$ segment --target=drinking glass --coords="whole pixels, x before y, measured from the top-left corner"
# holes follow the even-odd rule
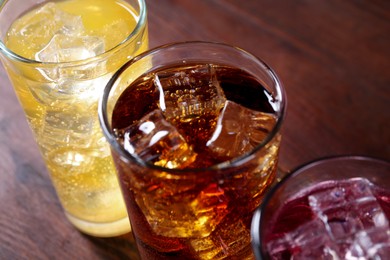
[[[126,210],[117,180],[108,144],[105,140],[98,123],[97,110],[98,99],[110,77],[126,62],[148,48],[148,41],[145,0],[82,0],[49,1],[35,0],[1,0],[0,5],[0,56],[37,142],[53,183],[66,215],[72,224],[84,233],[96,236],[114,236],[129,232],[130,228]]]
[[[285,93],[278,78],[270,67],[258,58],[239,48],[220,43],[202,42],[184,42],[165,45],[143,53],[124,65],[109,81],[99,104],[99,117],[104,134],[109,141],[137,246],[143,259],[218,259],[222,258],[253,259],[250,243],[250,222],[254,211],[261,202],[265,192],[275,178],[281,137],[280,131],[285,111]]]
[[[253,249],[258,260],[263,259],[388,259],[390,255],[390,189],[390,162],[368,157],[356,156],[337,156],[317,160],[300,167],[284,177],[279,183],[275,185],[265,197],[263,203],[254,213],[251,230]]]

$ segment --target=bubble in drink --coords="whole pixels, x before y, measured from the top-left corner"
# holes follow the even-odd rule
[[[172,173],[164,170],[158,171],[133,165],[119,165],[118,172],[122,189],[130,211],[131,222],[135,223],[133,229],[139,239],[140,252],[146,258],[160,259],[169,256],[181,257],[185,259],[215,259],[234,257],[238,259],[246,259],[252,256],[250,244],[249,225],[254,209],[259,205],[264,191],[274,179],[280,136],[276,136],[269,143],[253,165],[233,170],[222,177],[208,171],[208,167],[230,160],[260,144],[276,125],[275,112],[265,89],[253,76],[242,70],[217,64],[196,63],[159,68],[139,77],[123,92],[117,101],[112,116],[112,126],[118,140],[130,154],[158,166],[173,165],[184,172]],[[251,116],[232,138],[226,137],[232,130],[226,121]],[[232,139],[237,139],[236,143],[249,139],[251,144],[242,149],[232,148]],[[181,151],[178,147],[185,147],[183,155],[191,160],[179,159]],[[189,173],[193,169],[204,169],[195,173]],[[246,91],[241,91],[244,84]],[[230,148],[235,150],[229,154]],[[170,241],[162,244],[162,240]]]
[[[389,223],[390,215],[390,194],[388,190],[384,190],[374,185],[366,179],[358,178],[344,180],[323,182],[308,188],[287,202],[280,210],[275,217],[271,235],[267,240],[267,249],[272,259],[308,259],[306,257],[326,259],[387,259],[390,255],[390,227]]]

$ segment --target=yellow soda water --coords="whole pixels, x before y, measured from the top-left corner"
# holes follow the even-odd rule
[[[117,181],[109,147],[102,134],[97,117],[97,108],[98,100],[108,80],[117,69],[132,57],[147,49],[148,45],[147,26],[146,21],[140,24],[140,14],[124,0],[64,0],[66,1],[48,2],[37,6],[14,21],[7,34],[4,42],[9,49],[21,57],[36,61],[31,63],[4,63],[36,139],[67,217],[77,228],[86,233],[97,236],[112,236],[122,234],[130,231],[126,210]]]

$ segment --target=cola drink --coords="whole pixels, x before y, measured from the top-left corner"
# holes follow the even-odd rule
[[[252,259],[253,255],[250,245],[250,223],[254,211],[259,205],[265,192],[275,178],[281,136],[275,129],[279,119],[274,95],[254,76],[240,68],[212,63],[198,62],[196,63],[181,63],[154,69],[140,76],[129,85],[120,96],[113,109],[111,127],[116,139],[131,160],[126,162],[119,153],[114,153],[114,159],[117,166],[119,178],[135,237],[142,259]]]

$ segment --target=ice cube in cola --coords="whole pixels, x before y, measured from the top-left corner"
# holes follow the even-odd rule
[[[219,84],[214,66],[208,64],[201,65],[185,70],[180,70],[173,73],[170,71],[160,71],[155,74],[154,83],[158,89],[160,97],[159,104],[160,109],[164,112],[164,116],[168,119],[172,119],[179,118],[180,121],[192,120],[193,118],[206,113],[211,113],[216,114],[223,107],[226,100],[224,93]]]
[[[141,158],[142,160],[152,162],[156,165],[168,168],[175,168],[184,167],[194,161],[196,157],[196,153],[193,152],[191,147],[187,144],[185,140],[175,127],[166,120],[163,115],[161,110],[156,109],[140,119],[138,123],[132,125],[124,130],[123,134],[123,146],[129,153]]]
[[[112,114],[112,129],[119,143],[134,157],[143,160],[149,167],[140,167],[135,164],[126,165],[116,157],[119,178],[128,208],[141,255],[148,258],[170,256],[206,259],[230,257],[251,258],[249,227],[254,209],[259,205],[265,190],[274,179],[276,170],[276,163],[280,138],[279,133],[267,144],[252,163],[234,167],[223,174],[214,169],[215,165],[231,160],[248,152],[263,142],[275,126],[277,119],[269,93],[256,78],[244,70],[224,65],[200,63],[183,64],[155,69],[139,77],[123,92],[117,101]],[[183,170],[176,174],[155,166]],[[177,158],[181,156],[191,159]]]
[[[246,108],[243,106],[228,100],[220,113],[212,136],[206,144],[212,153],[233,158],[239,156],[252,150],[264,140],[269,132],[271,131],[276,122],[276,118],[271,114]]]

